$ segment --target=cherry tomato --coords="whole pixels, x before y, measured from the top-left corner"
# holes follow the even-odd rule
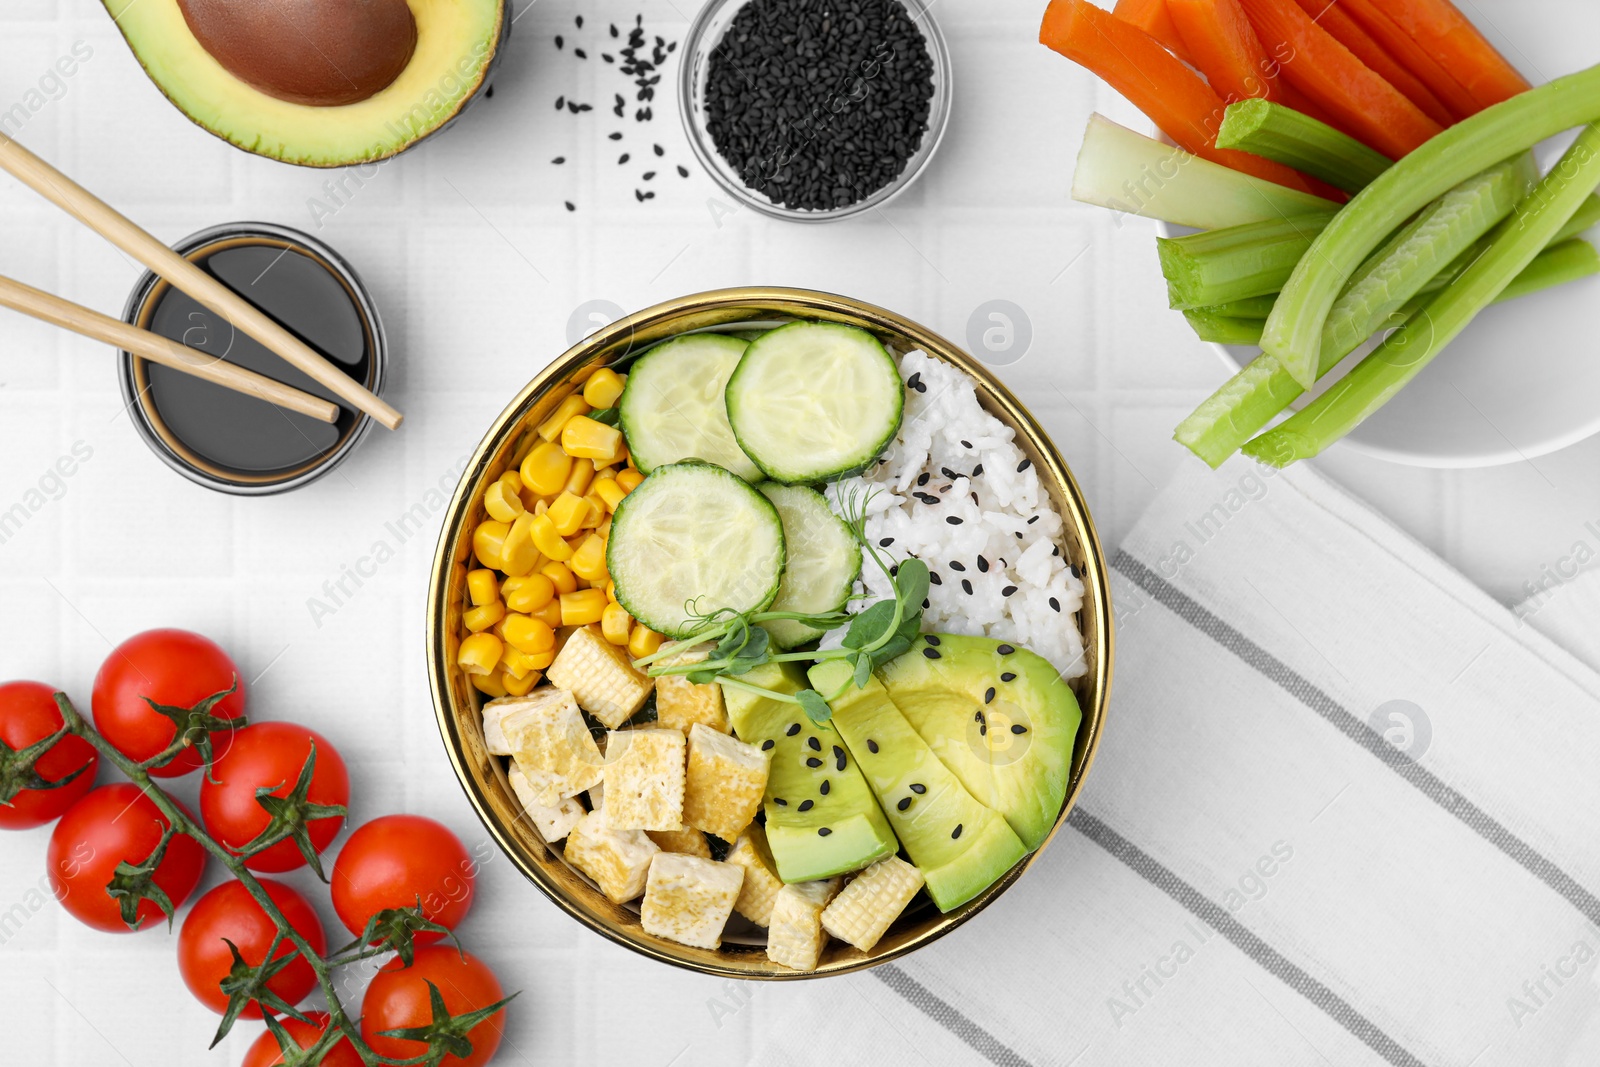
[[[421,1055],[427,1048],[422,1041],[377,1036],[383,1031],[424,1026],[433,1021],[428,981],[438,988],[450,1014],[459,1015],[491,1005],[505,997],[500,984],[489,967],[473,955],[461,953],[452,945],[431,945],[417,949],[412,966],[404,968],[398,956],[390,960],[373,978],[362,1001],[362,1036],[379,1055],[397,1059]],[[479,1024],[466,1035],[474,1048],[468,1057],[445,1056],[440,1067],[477,1067],[488,1062],[497,1050],[503,1034],[504,1010]]]
[[[453,930],[469,911],[474,893],[475,865],[459,838],[440,822],[416,815],[390,815],[371,820],[352,833],[337,857],[331,876],[331,896],[337,914],[352,934],[362,934],[369,919],[381,910],[415,906],[420,896],[423,915],[430,920]],[[439,940],[442,935],[422,931],[415,936],[417,945]]]
[[[199,798],[200,814],[207,831],[223,845],[236,852],[267,828],[272,816],[257,802],[257,788],[269,787],[277,797],[287,796],[295,785],[313,744],[316,749],[316,762],[307,797],[312,804],[348,805],[350,790],[348,770],[337,750],[321,735],[305,727],[283,722],[252,724],[236,731],[228,750],[215,760],[211,777],[202,780]],[[307,863],[292,840],[286,839],[246,859],[246,866],[257,871],[282,872],[299,868]],[[344,819],[329,817],[310,820],[306,825],[313,847],[320,853],[332,841]]]
[[[314,1011],[305,1013],[312,1025],[286,1016],[279,1021],[300,1050],[311,1047],[326,1029],[330,1018],[326,1012]],[[276,1039],[270,1031],[261,1034],[246,1052],[241,1067],[277,1067],[283,1063],[282,1051]],[[347,1039],[342,1038],[326,1052],[320,1067],[363,1067],[362,1060]]]
[[[8,772],[17,776],[8,779],[4,748],[0,750],[0,829],[24,829],[39,826],[55,820],[93,787],[100,754],[85,739],[68,734],[44,752],[34,763],[31,774],[14,767]],[[0,742],[14,753],[54,734],[64,723],[50,687],[37,682],[19,681],[0,684]],[[80,768],[85,768],[69,783],[51,789],[25,788],[34,775],[53,783]]]
[[[119,862],[142,864],[156,848],[168,821],[156,804],[132,783],[118,783],[92,790],[67,810],[53,830],[47,853],[47,871],[55,894],[69,913],[89,926],[108,932],[129,932],[129,928],[121,919],[118,901],[105,892]],[[167,895],[175,909],[180,908],[200,881],[207,857],[199,844],[187,835],[174,835],[152,879]],[[141,900],[136,915],[141,930],[159,926],[164,913],[153,900]]]
[[[277,926],[240,881],[230,880],[209,891],[197,901],[182,925],[178,946],[179,968],[186,985],[201,1003],[221,1015],[228,1002],[219,985],[233,967],[233,956],[224,940],[233,942],[246,964],[258,965],[265,959]],[[302,895],[287,885],[262,878],[261,885],[291,925],[321,956],[326,947],[324,932],[315,911]],[[268,987],[292,1005],[296,1005],[316,987],[316,976],[309,963],[298,957],[269,980]],[[244,1009],[243,1018],[261,1018],[260,1005],[253,1001]],[[295,947],[285,940],[273,958],[289,955]]]
[[[151,758],[171,744],[177,732],[177,723],[152,709],[145,698],[162,705],[187,708],[237,683],[236,691],[219,701],[211,712],[221,719],[242,716],[246,704],[245,685],[234,662],[217,644],[200,635],[177,629],[156,629],[133,636],[117,647],[105,660],[95,678],[91,703],[96,728],[117,749],[137,762]],[[201,753],[192,749],[149,773],[157,777],[177,777],[202,766]],[[213,749],[218,755],[227,748],[228,730],[211,732]]]

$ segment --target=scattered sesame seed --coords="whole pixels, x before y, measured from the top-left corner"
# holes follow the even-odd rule
[[[1000,676],[1000,681],[1008,683],[1016,679],[1016,674],[1012,672],[1003,672]]]
[[[552,164],[557,165],[565,164],[566,160],[564,156],[558,156],[551,159]]]
[[[575,21],[576,27],[581,29],[583,25],[583,18],[581,14],[576,16]]]
[[[830,835],[832,832],[830,828],[826,827],[822,827],[817,830],[819,836],[825,837]]]
[[[610,36],[614,38],[619,36],[619,31],[615,24],[611,24],[609,27]]]
[[[952,480],[953,480],[961,476],[947,467],[940,467],[940,473]]]
[[[794,736],[799,733],[801,728],[799,723],[795,723],[790,726],[786,732],[786,736]]]
[[[960,572],[965,572],[966,566],[959,561],[952,560],[947,564],[951,569]]]
[[[615,61],[613,54],[602,52],[601,57],[605,63],[614,63]]]
[[[687,168],[681,165],[677,165],[676,169],[680,176],[684,178],[689,178],[689,172]]]
[[[942,579],[937,572],[930,571],[929,580],[932,585],[942,585]]]
[[[986,689],[985,700],[985,704],[991,703],[994,699],[996,695],[996,690],[993,686]],[[980,710],[979,715],[982,714]]]
[[[1062,610],[1059,601],[1056,597],[1052,596],[1048,601],[1052,609],[1058,613]]]
[[[764,751],[770,751],[775,745],[775,741],[769,738],[762,743],[761,748]]]
[[[582,48],[574,48],[574,55],[581,59],[587,59],[587,53]]]
[[[924,656],[929,659],[937,659],[941,658],[940,654],[937,649],[931,648],[924,648],[923,651]]]
[[[928,788],[922,783],[913,783],[909,786],[913,793],[920,795],[925,794]]]
[[[870,753],[877,754],[879,751],[879,747],[875,740],[868,739],[867,744]]]
[[[787,806],[787,802],[784,798],[778,797],[773,797],[774,803],[780,806]]]
[[[801,802],[798,806],[798,810],[802,812],[809,811],[814,806],[814,802],[808,799]]]
[[[888,547],[894,543],[894,537],[885,537],[880,539],[879,544],[880,547]]]
[[[1031,465],[1031,460],[1025,458],[1017,465],[1016,470],[1019,473],[1027,470]]]
[[[971,476],[975,478],[981,476],[983,473],[983,464],[979,463],[974,469]]]
[[[808,767],[815,768],[820,767],[822,763],[821,759],[814,757],[808,757],[805,762]]]
[[[979,555],[976,560],[978,567],[981,572],[987,573],[989,570],[989,562],[984,556]]]
[[[961,584],[964,592],[968,595],[973,595],[973,587],[970,580],[963,578]]]
[[[819,788],[819,793],[822,795],[828,795],[831,789],[831,785],[830,781],[825,779],[821,784]]]
[[[1014,585],[1008,585],[1002,588],[1002,597],[1010,597],[1018,591],[1018,587]]]
[[[951,837],[953,839],[957,839],[961,836],[963,829],[963,824],[958,824],[952,832]]]
[[[926,610],[930,608],[930,599],[925,597],[922,603],[923,610]]]
[[[821,751],[821,747],[819,739],[814,736],[807,738],[807,742],[810,748],[814,751]]]
[[[910,797],[905,797],[897,803],[897,809],[902,812],[907,810],[911,805],[914,800]]]
[[[568,211],[572,212],[576,210],[575,205],[570,201],[565,201],[565,206]]]
[[[936,646],[936,647],[941,645],[941,641],[938,635],[932,634],[926,636],[925,640],[928,645]]]
[[[1019,735],[1027,733],[1027,728],[1019,724],[1011,726],[1011,733]]]
[[[961,440],[961,444],[965,449],[972,450],[973,446],[971,442],[967,440]]]
[[[946,522],[951,525],[961,525],[963,521],[959,516],[947,516]]]
[[[653,180],[656,174],[656,171],[646,171],[642,176],[642,180],[647,181]]]
[[[623,153],[618,160],[618,165],[624,165],[630,160],[630,153]]]
[[[560,49],[564,46],[564,41],[562,35],[556,35],[554,38],[554,42],[557,48]]]
[[[664,155],[664,150],[662,146],[658,144],[653,144],[653,150],[656,156],[660,157]]]
[[[618,132],[614,132],[608,135],[608,139],[615,141],[621,140],[623,135],[619,130]]]
[[[932,476],[929,472],[924,472],[918,476],[916,483],[919,486],[925,486]]]
[[[1014,647],[1009,644],[999,644],[996,650],[1000,655],[1012,655],[1015,651]]]
[[[1027,524],[1030,525],[1036,522],[1041,517],[1038,515],[1034,515],[1027,520]]]
[[[558,96],[558,97],[555,103],[555,109],[559,111],[564,109],[565,105],[565,96]]]
[[[1059,545],[1052,545],[1052,557],[1060,557],[1060,550]]]

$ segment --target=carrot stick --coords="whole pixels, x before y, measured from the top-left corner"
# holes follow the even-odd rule
[[[1450,111],[1457,121],[1469,117],[1483,109],[1457,78],[1369,0],[1338,0],[1339,6],[1399,63],[1424,83]]]
[[[1442,127],[1359,60],[1306,14],[1293,0],[1241,0],[1263,44],[1275,55],[1290,57],[1283,61],[1283,76],[1350,128],[1357,138],[1390,158],[1399,159],[1441,131]]]
[[[1297,0],[1301,7],[1316,22],[1372,70],[1389,83],[1427,115],[1442,126],[1452,125],[1456,118],[1422,81],[1393,58],[1343,9],[1338,0]]]
[[[1215,148],[1215,133],[1222,120],[1225,104],[1204,80],[1147,33],[1085,0],[1051,0],[1041,25],[1040,42],[1094,72],[1135,105],[1178,145],[1188,152],[1239,171],[1301,191],[1316,192],[1311,181],[1286,166],[1246,153]]]
[[[1113,13],[1119,18],[1136,26],[1157,40],[1172,53],[1192,66],[1196,65],[1170,14],[1167,0],[1117,0]]]
[[[1531,88],[1530,84],[1449,0],[1373,0],[1374,4],[1420,46],[1456,77],[1481,107],[1491,106]]]
[[[1270,59],[1237,0],[1167,0],[1167,9],[1191,57],[1190,63],[1204,74],[1212,88],[1228,102],[1257,97],[1280,103],[1282,96],[1274,62]]]

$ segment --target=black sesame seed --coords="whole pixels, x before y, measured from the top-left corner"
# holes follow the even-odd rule
[[[926,793],[927,788],[924,784],[918,783],[913,783],[909,786],[913,793],[920,795]]]
[[[1060,557],[1060,549],[1058,545],[1052,545],[1052,557]]]
[[[1018,587],[1014,585],[1006,585],[1002,590],[1002,597],[1010,597],[1018,591]]]
[[[615,141],[621,140],[623,135],[620,131],[618,132],[614,132],[608,135],[608,139]]]
[[[914,372],[907,380],[907,385],[914,389],[920,380],[920,372]]]
[[[867,746],[870,753],[875,754],[879,753],[879,747],[875,740],[868,739]]]
[[[558,156],[553,158],[551,162],[555,165],[559,165],[564,164],[566,160],[564,156]]]
[[[960,443],[966,449],[970,450],[974,447],[971,442],[963,439]]]
[[[830,828],[826,827],[822,827],[817,830],[819,836],[825,837],[830,835],[832,832]]]
[[[986,722],[980,726],[980,736],[987,736],[987,724]]]
[[[974,469],[971,476],[975,478],[983,475],[983,464],[979,463]]]
[[[790,726],[786,732],[786,736],[794,736],[799,733],[801,728],[799,723],[795,723]]]
[[[1034,515],[1027,520],[1027,524],[1031,525],[1039,520],[1040,516],[1038,515]]]
[[[970,580],[963,578],[961,582],[963,590],[967,595],[973,595],[973,587]]]
[[[564,41],[562,35],[556,35],[554,38],[554,42],[557,48],[560,49],[564,46]]]
[[[805,762],[808,767],[815,768],[822,766],[822,760],[816,757],[808,757]]]
[[[581,29],[583,25],[583,18],[581,14],[576,16],[575,21],[576,27]]]
[[[1016,674],[1012,672],[1003,672],[1000,676],[1000,680],[1003,682],[1008,683],[1016,679]]]
[[[574,101],[567,101],[567,107],[568,111],[573,114],[578,114],[580,111],[580,105]]]
[[[1027,728],[1019,724],[1011,726],[1011,733],[1019,735],[1027,733]]]
[[[960,525],[963,521],[960,517],[954,516],[947,516],[946,522],[951,525]]]
[[[764,751],[770,751],[775,745],[775,741],[769,738],[762,743],[761,748]]]
[[[564,109],[565,105],[565,96],[558,96],[558,97],[555,103],[555,109],[559,111]]]
[[[587,59],[587,53],[582,48],[575,48],[573,54],[578,58],[583,59]]]
[[[942,579],[938,573],[930,570],[929,580],[932,585],[942,585]]]
[[[1062,610],[1058,598],[1051,596],[1048,601],[1052,609],[1058,613]]]
[[[986,704],[991,703],[995,698],[996,694],[996,690],[993,686],[986,689],[985,700]]]
[[[1031,460],[1025,458],[1017,465],[1016,470],[1019,473],[1027,470],[1031,465]]]
[[[687,168],[681,165],[677,165],[676,169],[680,176],[684,178],[689,178],[689,172]]]
[[[953,570],[960,572],[965,572],[966,566],[959,561],[949,561],[948,566]]]
[[[664,150],[662,146],[658,144],[653,144],[653,150],[656,156],[660,157],[664,155]]]
[[[893,544],[895,539],[892,537],[885,537],[880,539],[879,544],[880,547],[888,547]]]
[[[961,836],[963,829],[963,824],[958,824],[951,833],[951,839],[957,839]]]
[[[917,486],[925,486],[932,476],[929,472],[923,472],[918,478],[916,482]]]
[[[940,472],[947,478],[953,480],[961,476],[947,467],[941,467]]]
[[[924,598],[922,605],[923,609],[925,610],[929,609],[930,605],[930,598]]]
[[[809,811],[814,805],[814,801],[807,799],[798,804],[798,810],[802,812]]]
[[[605,63],[614,63],[615,61],[614,56],[609,53],[602,52],[601,57]]]
[[[981,572],[987,573],[989,570],[989,562],[984,556],[979,555],[976,560],[978,567]]]
[[[623,153],[618,160],[618,165],[624,165],[630,160],[630,153]]]
[[[609,32],[611,37],[615,38],[619,36],[619,31],[615,24],[611,24],[609,27]]]
[[[897,803],[897,809],[902,812],[907,810],[911,805],[914,799],[910,797],[905,797]]]
[[[933,648],[924,648],[923,651],[924,656],[929,659],[937,659],[941,658],[940,652]]]
[[[925,640],[928,645],[936,646],[936,647],[941,645],[941,641],[938,635],[931,634],[926,636]]]
[[[1008,644],[999,644],[996,650],[1000,655],[1009,655],[1014,653],[1015,651],[1014,647]]]
[[[656,174],[656,171],[646,171],[642,176],[642,180],[647,181],[653,180]]]
[[[574,212],[576,209],[574,204],[570,201],[564,201],[566,209],[570,212]]]
[[[830,781],[825,779],[821,784],[819,788],[819,793],[822,795],[827,795],[830,793],[831,785]]]
[[[821,747],[819,739],[814,736],[807,738],[807,745],[814,751],[821,751]]]
[[[974,721],[981,724],[986,721],[981,709],[974,713]]]
[[[780,806],[787,806],[787,802],[784,798],[778,797],[773,798],[774,803]]]

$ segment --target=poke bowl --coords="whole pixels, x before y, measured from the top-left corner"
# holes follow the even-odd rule
[[[426,633],[431,692],[445,749],[472,806],[513,864],[560,908],[598,934],[656,960],[723,978],[791,979],[846,973],[894,959],[937,939],[997,900],[1039,858],[1076,802],[1100,741],[1113,663],[1109,570],[1082,495],[1063,457],[1015,397],[966,352],[905,317],[846,297],[792,288],[735,288],[682,297],[619,320],[582,340],[535,377],[498,416],[472,456],[446,512],[429,587]],[[774,395],[823,388],[822,410],[801,411],[811,397]]]

